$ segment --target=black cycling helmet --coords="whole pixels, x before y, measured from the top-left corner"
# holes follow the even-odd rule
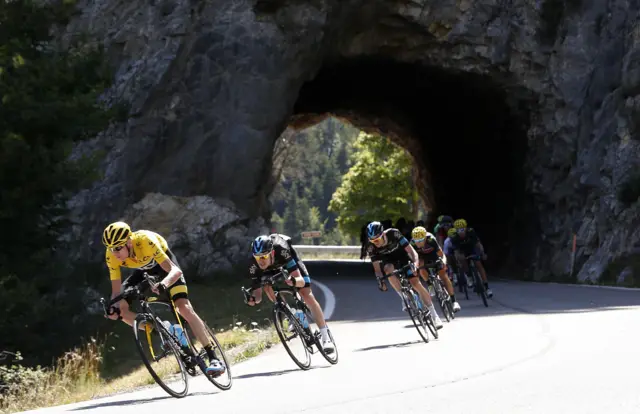
[[[270,253],[273,249],[273,242],[270,236],[266,235],[261,235],[254,240],[252,244],[252,254],[256,255],[261,254],[265,254]]]
[[[374,222],[369,223],[367,227],[367,237],[370,239],[374,239],[378,237],[382,234],[383,230],[383,227],[381,223],[377,221],[372,221]]]
[[[445,224],[443,223],[448,223],[453,224],[454,219],[450,216],[442,215],[438,217],[438,223]]]

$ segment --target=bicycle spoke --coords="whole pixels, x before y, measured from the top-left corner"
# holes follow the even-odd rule
[[[149,321],[149,315],[139,314],[135,321],[133,326],[136,343],[141,357],[150,374],[156,382],[168,393],[174,397],[184,397],[188,391],[188,379],[186,369],[182,360],[179,347],[171,336],[162,325],[153,321]],[[147,327],[140,329],[141,323],[143,327],[146,324],[152,328]]]

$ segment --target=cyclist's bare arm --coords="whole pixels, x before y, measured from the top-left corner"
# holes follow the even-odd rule
[[[417,253],[410,243],[406,245],[408,246],[405,246],[405,250],[409,255],[409,256],[414,264],[417,266],[419,266],[419,258]]]
[[[160,265],[168,274],[161,282],[165,287],[172,286],[182,275],[182,271],[177,265],[172,262],[170,258],[165,259]]]
[[[123,282],[119,279],[115,280],[111,280],[111,284],[112,290],[111,299],[112,299],[121,293],[122,283]]]
[[[296,270],[290,273],[289,272],[289,276],[293,278],[295,281],[295,286],[299,288],[304,286],[305,282],[301,273],[299,269],[296,269]],[[289,284],[289,281],[287,281],[287,284]]]
[[[261,303],[262,297],[262,288],[260,287],[255,289],[254,289],[251,294],[252,298],[249,300],[248,304],[251,306]]]
[[[380,266],[381,261],[376,261],[372,263],[374,268],[374,270],[376,277],[381,278],[383,275],[382,270]]]
[[[486,253],[482,244],[479,240],[476,244],[476,246],[479,250],[480,254],[480,256],[486,256]]]

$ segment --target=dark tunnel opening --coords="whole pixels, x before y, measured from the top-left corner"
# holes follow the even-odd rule
[[[524,202],[525,179],[523,166],[527,144],[526,133],[527,127],[506,103],[506,91],[488,77],[466,73],[456,73],[438,68],[403,63],[377,58],[340,61],[323,67],[314,79],[303,85],[294,109],[294,117],[330,113],[346,117],[357,127],[367,124],[376,125],[377,120],[388,118],[403,129],[398,134],[402,145],[416,155],[418,163],[428,170],[435,207],[431,219],[443,214],[466,219],[478,232],[493,262],[500,262],[508,256],[509,234],[518,234],[518,229],[508,228],[515,225],[514,213]]]

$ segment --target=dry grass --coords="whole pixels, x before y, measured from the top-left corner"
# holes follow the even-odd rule
[[[1,379],[10,386],[0,396],[0,413],[10,413],[83,401],[127,391],[146,386],[157,386],[142,362],[126,374],[110,380],[105,379],[100,375],[103,358],[104,345],[93,339],[82,347],[66,353],[63,357],[59,358],[53,369],[10,367],[0,367]],[[237,326],[227,332],[217,332],[217,337],[224,349],[228,359],[235,363],[257,355],[278,341],[277,335],[272,326],[262,329],[248,329]]]

